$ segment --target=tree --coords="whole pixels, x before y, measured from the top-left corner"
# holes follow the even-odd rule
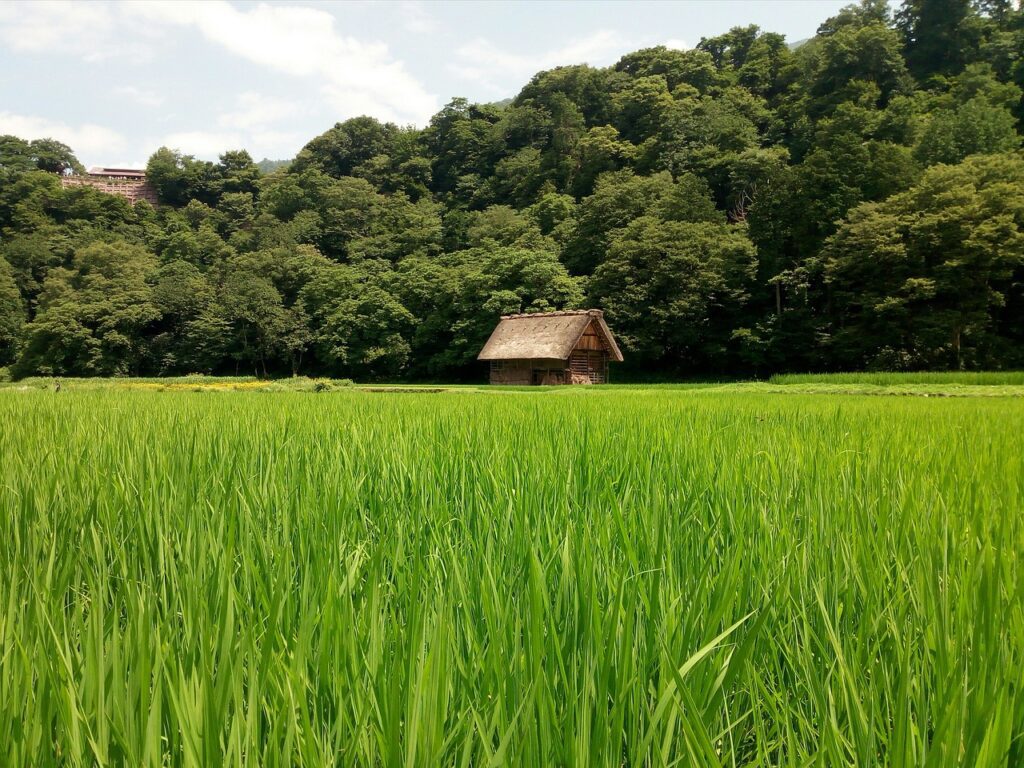
[[[722,79],[717,70],[713,56],[703,49],[685,50],[669,49],[663,45],[652,48],[640,50],[623,56],[615,66],[616,70],[631,75],[634,79],[634,83],[657,75],[665,84],[669,91],[675,90],[679,85],[684,84],[696,89],[701,94],[706,93],[715,86],[722,84]]]
[[[25,306],[13,275],[13,271],[5,259],[0,256],[0,366],[12,363],[16,358],[22,327],[26,319]]]
[[[526,207],[536,200],[544,184],[545,176],[542,166],[542,156],[540,150],[532,147],[525,147],[497,162],[492,176],[494,192],[494,196],[497,200],[506,201],[518,207]]]
[[[509,206],[497,205],[489,207],[483,211],[471,213],[466,231],[466,247],[487,247],[514,246],[530,249],[554,250],[554,243],[543,236],[535,221],[528,216]]]
[[[50,138],[38,139],[30,142],[11,135],[1,135],[0,140],[0,170],[10,172],[21,172],[36,170],[57,174],[62,174],[70,170],[79,173],[84,173],[84,168],[67,145]]]
[[[139,372],[145,357],[144,332],[161,317],[153,299],[151,280],[157,267],[155,256],[140,247],[123,242],[97,243],[76,250],[70,268],[61,267],[50,271],[43,285],[37,315],[25,328],[26,347],[19,364],[20,371],[49,374],[121,375]]]
[[[9,235],[20,233],[30,233],[45,230],[54,224],[54,215],[63,195],[60,180],[53,174],[33,170],[22,173],[15,172],[0,178],[0,220],[0,230]]]
[[[563,97],[576,106],[583,118],[585,128],[609,124],[613,121],[612,95],[629,82],[630,76],[624,72],[596,68],[586,65],[563,66],[537,73],[515,98],[513,105],[528,102],[547,107],[554,115],[554,110],[550,108],[557,98]]]
[[[410,355],[409,337],[416,319],[395,297],[379,284],[378,278],[372,273],[346,265],[337,265],[319,273],[303,290],[301,301],[312,321],[312,339],[319,360],[335,375],[375,379],[393,378],[404,374]]]
[[[220,270],[217,302],[230,329],[231,342],[226,349],[237,365],[249,364],[259,376],[285,367],[294,375],[299,372],[311,340],[308,307],[300,298],[306,286],[331,266],[331,262],[314,248],[307,246],[290,246],[240,254],[229,259]]]
[[[307,143],[295,158],[289,170],[296,173],[312,168],[335,178],[352,175],[357,167],[379,156],[389,156],[394,152],[396,138],[401,129],[393,123],[382,123],[372,117],[360,116],[336,124],[329,130]]]
[[[770,129],[772,120],[765,104],[741,88],[728,87],[716,98],[698,96],[694,93],[677,93],[672,109],[665,115],[657,136],[648,142],[646,156],[636,164],[642,168],[666,169],[676,175],[683,173],[700,174],[712,182],[719,200],[724,204],[728,194],[728,169],[738,154],[758,149],[762,141],[761,133]]]
[[[1024,11],[1008,0],[907,0],[894,21],[890,0],[859,0],[824,21],[813,38],[790,47],[782,36],[741,24],[686,51],[659,46],[627,53],[611,67],[568,66],[537,72],[514,98],[487,105],[453,98],[420,130],[361,116],[335,124],[306,144],[294,161],[263,174],[246,151],[226,151],[213,163],[163,146],[146,165],[162,201],[156,208],[84,187],[64,188],[58,175],[77,163],[70,148],[53,141],[0,137],[0,250],[18,290],[23,322],[19,361],[28,370],[173,372],[251,370],[270,375],[301,370],[372,378],[477,376],[476,354],[500,313],[573,306],[606,300],[634,350],[629,358],[651,373],[713,366],[733,372],[868,366],[1009,365],[1020,359],[1024,280],[989,265],[965,243],[984,242],[1001,258],[1013,250],[1012,206],[989,201],[998,188],[1009,201],[1020,196],[1012,178],[1024,124]],[[139,286],[127,276],[89,277],[75,261],[97,246],[157,257]],[[949,166],[999,177],[958,193]],[[944,207],[961,227],[946,245],[936,212]],[[910,203],[944,178],[949,187],[923,198],[915,220]],[[133,325],[124,297],[134,291],[143,316]],[[906,264],[871,266],[902,247]],[[924,261],[924,223],[934,224],[932,253]],[[979,166],[982,157],[1009,164],[998,175]],[[98,316],[111,311],[123,343]],[[687,327],[677,329],[659,314],[665,307]],[[974,277],[988,275],[988,304]],[[957,256],[939,269],[942,248]],[[949,345],[959,327],[960,357]]]
[[[484,105],[471,105],[466,99],[454,99],[434,116],[423,133],[423,142],[432,160],[432,188],[438,192],[452,194],[461,204],[468,204],[478,190],[484,176],[489,174],[494,153],[493,127],[500,120],[500,108]]]
[[[0,135],[0,168],[8,173],[15,172],[25,172],[36,168],[34,159],[29,142],[12,135]]]
[[[346,176],[336,180],[321,177],[316,179],[313,203],[319,216],[319,231],[313,243],[325,254],[339,261],[347,259],[350,254],[350,247],[360,238],[371,236],[376,233],[384,202],[383,197],[377,194],[369,183],[364,180]]]
[[[59,266],[62,260],[59,254],[54,251],[50,238],[45,233],[34,233],[27,235],[16,235],[0,245],[0,258],[5,260],[22,298],[27,304],[30,311],[34,312],[35,302],[50,269]]]
[[[612,102],[617,114],[617,127],[621,135],[637,145],[655,134],[674,104],[666,79],[661,75],[651,75],[637,78],[629,83],[625,88],[613,95]]]
[[[213,163],[199,160],[166,147],[160,147],[149,159],[146,170],[147,179],[155,188],[161,202],[170,205],[184,205],[194,199],[210,204],[215,204],[220,193],[220,171]],[[241,153],[247,158],[248,153]],[[236,153],[236,158],[242,157]]]
[[[615,232],[641,216],[655,211],[662,220],[681,221],[722,220],[722,216],[715,208],[705,183],[692,175],[681,176],[677,182],[666,172],[647,177],[638,176],[628,170],[601,175],[597,183],[594,194],[581,201],[575,231],[567,243],[563,253],[563,260],[574,274],[590,274],[604,258]]]
[[[986,154],[1010,151],[1020,146],[1021,142],[1012,110],[1021,100],[1021,89],[1014,84],[1001,82],[989,64],[973,64],[950,81],[948,92],[934,95],[931,108],[925,117],[926,123],[914,152],[923,164],[956,163],[973,154]]]
[[[747,285],[756,270],[756,252],[742,227],[706,222],[666,222],[644,215],[616,234],[605,260],[597,267],[588,289],[594,305],[603,307],[622,344],[642,363],[660,363],[677,372],[699,370],[704,366],[722,367],[729,338],[722,320],[736,315],[747,295]]]
[[[754,94],[764,97],[774,96],[781,91],[783,74],[792,61],[792,55],[782,35],[771,33],[763,33],[755,24],[745,27],[734,27],[728,33],[711,38],[702,38],[696,48],[710,54],[717,69],[730,77],[731,81],[744,87]]]
[[[1020,343],[1023,318],[1009,300],[1024,276],[1024,155],[976,156],[957,166],[938,165],[927,171],[918,185],[883,202],[862,205],[853,210],[822,251],[827,281],[831,285],[836,313],[835,358],[845,366],[906,369],[979,367],[995,365]]]
[[[574,149],[572,167],[569,178],[569,188],[576,196],[581,197],[591,194],[595,183],[600,174],[625,168],[636,158],[637,147],[629,141],[622,140],[618,130],[612,126],[593,127],[582,137]]]
[[[85,172],[84,168],[75,156],[71,148],[65,144],[50,138],[33,140],[29,146],[36,168],[42,171],[59,174],[63,174],[69,171],[73,171],[80,174]]]
[[[819,35],[796,51],[793,62],[800,76],[785,97],[780,110],[797,135],[802,131],[801,120],[810,125],[831,114],[842,105],[850,102],[859,103],[862,107],[885,108],[895,97],[912,92],[913,82],[903,59],[899,34],[886,24],[887,8],[883,0],[869,0],[858,6],[851,6],[821,26]]]
[[[220,355],[209,355],[209,340],[200,344],[201,352],[197,354],[194,334],[189,333],[197,322],[218,312],[220,308],[215,305],[216,290],[195,265],[181,260],[169,262],[158,269],[153,282],[152,301],[160,316],[159,322],[154,324],[148,350],[153,369],[162,374],[177,374],[199,372],[212,372],[220,360]]]
[[[560,242],[568,228],[573,224],[577,211],[577,205],[572,196],[549,192],[528,209],[528,213],[538,226],[542,235],[551,236]]]
[[[980,43],[979,25],[973,23],[975,14],[970,0],[905,0],[897,17],[898,25],[904,36],[904,48],[907,64],[913,74],[921,80],[936,74],[956,74],[964,65],[969,55],[969,48]]]
[[[231,342],[229,351],[237,366],[244,364],[250,365],[254,374],[266,376],[277,361],[285,357],[290,346],[286,339],[289,333],[294,331],[292,314],[284,307],[281,297],[271,280],[247,270],[244,263],[230,265],[220,287],[218,302],[229,325]]]
[[[256,194],[260,177],[260,171],[246,150],[235,150],[221,154],[214,173],[218,177],[214,189],[219,199],[226,194],[242,194],[252,196]]]
[[[925,165],[940,163],[956,163],[971,155],[1012,151],[1021,145],[1021,138],[1015,128],[1016,120],[1011,112],[1004,107],[992,104],[981,98],[975,98],[953,109],[934,113],[923,133],[915,153],[920,162]]]
[[[412,340],[414,374],[424,376],[465,376],[471,373],[479,350],[502,314],[578,307],[583,299],[581,281],[570,276],[551,251],[492,245],[448,254],[437,260],[412,258],[404,261],[389,280],[389,289],[418,318]]]

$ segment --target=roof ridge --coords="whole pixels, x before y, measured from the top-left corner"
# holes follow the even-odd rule
[[[588,315],[596,317],[603,317],[603,311],[599,309],[585,309],[581,310],[566,310],[546,312],[519,313],[500,316],[502,320],[509,319],[514,319],[540,317],[573,316]]]

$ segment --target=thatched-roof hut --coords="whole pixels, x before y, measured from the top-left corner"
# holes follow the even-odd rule
[[[490,383],[495,384],[591,384],[608,382],[608,360],[620,362],[624,359],[605,320],[601,310],[584,310],[508,315],[503,316],[477,358],[490,363]]]

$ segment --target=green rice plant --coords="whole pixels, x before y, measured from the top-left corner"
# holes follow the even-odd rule
[[[1024,385],[1024,371],[947,371],[943,372],[915,372],[909,373],[887,372],[870,372],[811,374],[777,374],[770,377],[769,382],[773,384],[865,384],[883,386],[910,384],[952,385]]]
[[[391,394],[346,388],[323,392],[168,392],[112,389],[0,391],[0,765],[263,766],[592,766],[1019,765],[1024,763],[1024,455],[1024,401],[1013,398],[942,399],[787,395],[708,389],[589,389],[566,394],[462,391]]]

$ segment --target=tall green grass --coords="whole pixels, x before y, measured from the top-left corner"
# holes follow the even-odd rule
[[[1024,371],[948,371],[944,372],[915,372],[911,373],[889,372],[870,372],[811,374],[777,374],[770,377],[769,381],[773,384],[866,384],[884,386],[908,384],[957,385],[1024,385]]]
[[[352,766],[1019,765],[1024,761],[1024,457],[1024,403],[1019,401],[804,397],[701,391],[568,397],[481,394],[49,392],[0,392],[0,765]]]

